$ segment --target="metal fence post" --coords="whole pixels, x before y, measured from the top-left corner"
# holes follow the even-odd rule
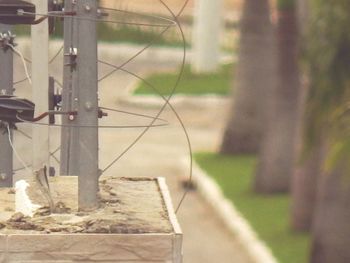
[[[77,19],[73,17],[64,17],[64,69],[62,97],[62,110],[67,112],[78,110],[78,87],[76,65],[76,56],[75,52],[77,51]],[[79,172],[79,154],[77,145],[79,140],[79,131],[76,127],[78,124],[77,119],[63,114],[62,121],[63,126],[61,130],[61,156],[60,175],[68,175],[77,176]],[[76,10],[76,1],[70,0],[65,0],[65,11],[70,12]],[[73,127],[69,127],[70,124]]]
[[[48,20],[44,20],[39,24],[31,26],[32,48],[32,69],[33,101],[35,104],[35,115],[38,115],[48,110],[48,106],[49,72],[48,68],[49,56],[49,43],[48,24]],[[32,129],[33,131],[33,171],[37,171],[45,166],[49,167],[49,126],[43,126],[33,125]],[[36,5],[36,11],[40,14],[46,14],[48,11],[48,0],[32,0],[32,3]],[[48,116],[42,122],[48,123]]]
[[[3,123],[3,125],[0,125],[0,187],[13,187],[13,151],[9,139],[8,135],[7,124]],[[0,62],[0,91],[2,95],[13,95],[13,51],[9,48],[0,48]],[[11,26],[0,24],[0,32],[4,33],[10,30]],[[11,139],[13,135],[11,131]]]
[[[97,0],[77,0],[77,14],[80,19],[77,20],[78,25],[77,29],[78,43],[77,65],[78,81],[78,114],[79,134],[79,210],[92,210],[97,208],[98,204],[97,192],[98,192],[98,109],[98,74],[97,61],[98,57],[97,52],[97,27],[96,23],[97,15]]]

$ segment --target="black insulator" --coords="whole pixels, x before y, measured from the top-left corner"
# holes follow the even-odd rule
[[[36,10],[35,5],[29,2],[20,0],[0,0],[0,23],[4,24],[8,24],[12,25],[17,24],[30,24],[30,25],[35,23],[35,14]]]
[[[30,101],[26,99],[16,97],[12,96],[0,95],[0,121],[1,121],[13,124],[15,123],[22,122],[22,120],[31,120],[34,118],[35,104]]]

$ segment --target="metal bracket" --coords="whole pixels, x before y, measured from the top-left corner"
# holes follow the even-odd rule
[[[98,110],[98,118],[101,119],[104,117],[107,117],[108,115],[108,113],[104,112],[100,107]]]
[[[37,22],[35,19],[36,8],[35,5],[27,1],[19,0],[4,0],[0,1],[0,23],[5,24],[13,25],[18,24],[30,24],[30,25]]]
[[[69,66],[73,68],[71,69],[75,69],[77,64],[77,63],[76,59],[77,61],[78,52],[77,48],[71,47],[69,51],[70,52],[63,55],[70,58],[70,62],[65,64],[64,66]]]
[[[54,78],[50,76],[49,79],[49,92],[48,96],[49,106],[49,111],[57,111],[61,110],[61,107],[62,95],[55,91],[55,80]],[[51,124],[55,124],[55,115],[49,115],[49,123]]]

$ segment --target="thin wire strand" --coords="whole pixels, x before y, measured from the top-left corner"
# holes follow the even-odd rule
[[[161,0],[160,1],[168,10],[172,14],[180,29],[183,40],[184,46],[184,55],[183,66],[181,70],[172,93],[167,100],[164,96],[162,96],[166,101],[164,106],[169,105],[174,112],[176,116],[179,120],[184,131],[186,135],[187,142],[189,147],[190,163],[190,171],[189,182],[192,182],[193,178],[193,159],[192,148],[188,133],[186,128],[180,117],[169,101],[173,95],[178,85],[180,80],[183,73],[184,66],[184,62],[186,57],[186,47],[184,34],[181,26],[178,21],[178,17],[183,11],[189,0],[187,0],[184,5],[181,9],[178,15],[175,15],[167,5]],[[114,164],[134,146],[143,136],[148,130],[147,130],[137,138],[133,144],[129,147],[113,162],[103,170],[103,172],[107,171]],[[182,205],[188,194],[189,190],[190,189],[186,189],[176,209],[176,213],[178,213]],[[112,72],[114,73],[118,70],[122,70],[126,72],[128,71],[122,68],[124,66],[120,66]],[[158,116],[163,112],[165,107],[161,109],[161,110]],[[148,48],[148,47],[152,45],[148,45],[144,50]],[[140,79],[143,79],[138,76]]]
[[[168,22],[176,26],[176,25],[173,20],[170,19],[165,17],[153,15],[146,14],[144,13],[136,12],[125,10],[114,8],[99,7],[99,9],[103,10],[114,11],[123,13],[136,15],[138,16],[142,16],[146,18],[158,19],[163,21]]]
[[[21,52],[21,51],[16,49],[13,45],[8,43],[7,45],[17,54],[19,55],[22,61],[25,72],[27,79],[30,84],[31,86],[32,84],[31,76],[30,75],[27,67],[25,58]]]
[[[55,77],[54,79],[55,83],[62,89],[63,89],[63,84],[59,82]]]
[[[60,164],[60,160],[52,153],[50,153],[50,156],[59,164]]]
[[[153,46],[155,41],[153,40],[152,40],[145,46],[140,50],[133,56],[123,63],[118,67],[105,75],[98,80],[98,82],[100,82],[106,79],[118,71],[119,69],[124,67],[135,59],[152,46]],[[172,26],[168,26],[162,31],[158,34],[158,37],[162,37],[171,27]],[[189,0],[186,0],[186,4],[187,4]],[[181,15],[181,13],[178,14]],[[182,8],[181,10],[183,10]]]
[[[60,160],[52,153],[50,153],[50,157],[51,157],[59,164],[60,164]],[[15,169],[14,172],[17,172],[25,169],[25,167],[22,167]],[[33,166],[29,165],[28,165],[29,168]]]
[[[176,117],[182,127],[183,131],[184,131],[188,146],[191,158],[190,159],[190,173],[189,180],[190,184],[193,180],[193,160],[192,156],[193,156],[192,146],[188,132],[184,124],[182,119],[170,101],[169,101],[160,93],[158,89],[157,89],[149,82],[144,78],[135,73],[123,68],[118,69],[133,76],[144,82],[145,85],[153,89],[163,100],[165,100],[168,105]],[[180,210],[179,209],[184,201],[189,191],[188,189],[182,197],[176,210],[176,212]],[[113,67],[118,67],[114,65],[104,61],[100,61],[100,63],[102,63],[108,66]]]
[[[18,81],[13,82],[13,85],[17,85],[24,82],[28,80],[28,79],[26,76],[25,78]]]
[[[85,21],[89,21],[102,22],[113,24],[127,25],[134,26],[156,27],[160,28],[176,26],[176,22],[169,20],[173,23],[165,24],[140,23],[132,22],[128,22],[112,20],[96,19],[89,18],[76,16],[74,15],[69,15],[62,13],[62,14],[50,12],[46,14],[40,13],[26,12],[22,12],[22,14],[45,17],[54,17],[58,18],[63,17],[71,17],[71,18]],[[2,16],[1,14],[0,17]]]
[[[28,63],[31,64],[32,62],[30,59],[24,56],[23,55],[23,59]],[[16,55],[20,57],[18,53],[15,53]],[[10,45],[9,43],[8,45]]]
[[[22,131],[18,129],[15,130],[15,131],[21,134],[25,137],[31,140],[32,140],[32,137],[23,131]]]
[[[154,41],[151,41],[151,42],[140,50],[133,56],[119,66],[118,66],[113,70],[102,77],[97,81],[100,82],[106,79],[115,73],[119,71],[119,70],[127,65],[139,56],[145,51],[151,47],[154,43]],[[160,38],[167,30],[168,29],[164,29],[159,35]]]
[[[172,13],[174,12],[170,12],[174,17],[177,25],[180,30],[182,36],[183,44],[183,58],[179,74],[176,82],[173,88],[171,93],[167,99],[166,97],[166,101],[158,113],[158,114],[154,117],[159,118],[160,116],[164,111],[169,102],[169,101],[173,96],[178,86],[183,74],[185,65],[186,55],[186,46],[184,34],[181,26],[178,22],[177,17]],[[108,170],[126,154],[140,141],[149,130],[151,125],[155,123],[156,119],[152,119],[154,120],[150,123],[150,126],[145,128],[141,134],[135,139],[133,143],[129,145],[126,149],[105,168],[101,172],[104,173]],[[160,0],[161,3],[169,10],[167,6],[164,2]],[[188,0],[184,3],[187,4]],[[148,47],[152,45],[151,43]],[[123,67],[124,65],[120,66]]]
[[[62,45],[59,49],[49,61],[49,64],[52,64],[59,55],[63,50],[64,49],[64,45]]]
[[[173,11],[169,8],[169,6],[165,4],[163,0],[159,0],[171,14],[178,25],[180,31],[184,46],[184,57],[183,66],[181,70],[181,74],[177,80],[175,85],[178,86],[184,71],[184,66],[186,58],[186,45],[185,36],[181,25],[179,21],[178,20],[179,15],[175,15]],[[185,132],[188,145],[189,149],[190,165],[190,171],[189,182],[192,182],[193,178],[193,154],[191,142],[186,128],[183,122],[181,122],[182,127],[184,132]],[[181,207],[189,192],[189,189],[187,188],[184,193],[175,211],[176,215],[178,213]],[[185,3],[184,7],[180,10],[180,12],[184,12],[183,11],[188,2],[188,0]],[[169,106],[172,107],[171,103]],[[169,98],[167,103],[169,103]]]
[[[131,112],[121,110],[113,109],[105,107],[100,107],[100,109],[103,109],[109,111],[116,112],[129,115],[134,116],[141,117],[149,119],[153,119],[156,117],[152,116]],[[160,118],[157,118],[157,120],[168,123],[168,121],[164,119]],[[101,63],[103,63],[102,61]],[[108,65],[107,63],[106,65]]]
[[[28,124],[41,126],[60,127],[82,128],[90,128],[109,129],[127,129],[148,128],[164,127],[169,125],[168,123],[164,124],[153,124],[152,126],[146,125],[118,125],[120,126],[114,125],[69,125],[55,124],[51,124],[36,122],[32,122],[21,118],[17,113],[16,118],[22,122],[22,124]]]
[[[7,125],[8,137],[9,142],[12,149],[16,157],[27,171],[27,173],[28,171],[30,175],[32,172],[27,165],[23,160],[19,154],[18,153],[16,149],[13,144],[11,136],[11,131],[9,125]]]
[[[192,148],[190,140],[186,129],[183,123],[181,124],[186,134],[187,139],[189,147],[190,163],[190,171],[189,182],[192,182],[193,178],[193,163]],[[177,19],[178,17],[183,11],[188,2],[188,0],[186,1],[184,5],[181,9],[179,14],[176,17],[174,14],[163,1],[160,0],[163,5],[171,12],[179,26],[183,38],[184,46],[184,58],[185,60],[186,52],[186,48],[184,34],[181,26]],[[177,207],[176,212],[177,214],[182,206],[182,205],[188,194],[189,190],[190,189],[186,189]],[[138,137],[135,143],[131,145],[131,147],[122,153],[122,155],[118,157],[112,165],[120,159],[123,155],[127,153],[127,151],[137,143],[139,139],[141,139],[142,138]],[[178,82],[179,82],[183,73],[183,69],[182,67],[179,77],[175,86],[178,86]],[[174,93],[172,93],[167,100],[166,104],[169,104],[170,99]],[[122,66],[121,66],[117,68],[119,69],[115,69],[113,73],[122,68]],[[148,48],[148,47],[152,45],[148,45],[144,50]],[[105,172],[109,167],[108,167],[103,171]],[[144,134],[139,135],[142,137]],[[171,104],[169,106],[173,108]],[[166,29],[165,31],[162,33],[165,33]],[[184,67],[184,62],[183,65]]]
[[[62,51],[64,46],[63,44],[60,48],[49,61],[49,64],[52,64],[56,59]],[[25,77],[25,78],[18,81],[13,82],[13,85],[17,85],[26,81],[27,79],[28,81],[28,77]],[[26,62],[31,64],[32,62],[31,60],[23,56]],[[60,83],[55,79],[55,81],[58,85],[62,87],[62,84]],[[31,79],[31,77],[33,76],[29,75]],[[17,52],[16,54],[18,55]]]
[[[61,146],[59,146],[50,154],[56,154],[61,148]]]
[[[24,167],[21,167],[14,169],[13,172],[17,172],[27,169]],[[29,168],[33,167],[31,165],[27,165],[28,169]]]

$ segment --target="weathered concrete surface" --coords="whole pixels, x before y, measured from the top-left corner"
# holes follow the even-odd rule
[[[33,235],[13,235],[7,237],[7,251],[6,262],[30,262],[34,261],[43,262],[60,262],[64,261],[91,262],[166,262],[172,262],[173,255],[172,251],[174,237],[171,235],[134,235],[130,236],[124,235]]]
[[[0,263],[14,262],[92,262],[139,262],[145,263],[149,262],[180,263],[182,258],[182,234],[171,206],[166,185],[162,179],[142,179],[112,178],[101,179],[101,208],[87,214],[79,214],[75,206],[71,208],[71,213],[48,215],[35,215],[33,219],[27,218],[20,222],[36,224],[42,228],[26,230],[12,226],[9,221],[3,223],[7,226],[0,230]],[[75,204],[68,199],[77,199],[76,178],[69,177],[53,178],[52,186],[56,187],[54,200],[70,205]],[[45,205],[46,201],[37,193],[36,189],[28,189],[29,195],[33,202]],[[9,194],[3,188],[0,194],[0,205],[2,197]],[[68,230],[73,227],[81,228],[75,233]],[[68,180],[70,185],[60,183]],[[58,189],[61,184],[67,189]],[[64,191],[67,195],[61,195]]]
[[[0,234],[19,234],[23,235],[34,234],[67,233],[65,234],[80,233],[145,234],[153,233],[164,234],[169,234],[174,232],[173,226],[170,220],[168,208],[171,204],[166,202],[163,196],[163,191],[166,191],[166,186],[161,189],[157,179],[143,178],[120,178],[108,177],[100,179],[99,208],[94,211],[82,213],[78,211],[77,200],[78,194],[77,177],[55,177],[50,179],[51,194],[55,210],[50,215],[49,204],[46,194],[35,180],[28,180],[30,185],[27,191],[30,200],[34,203],[42,207],[35,213],[33,218],[25,217],[12,212],[13,216],[9,220],[0,222],[5,227],[0,230]],[[9,189],[0,189],[0,208],[4,203],[14,210],[15,205],[14,202],[8,204],[6,201],[8,195],[13,196],[14,194],[9,194]]]

